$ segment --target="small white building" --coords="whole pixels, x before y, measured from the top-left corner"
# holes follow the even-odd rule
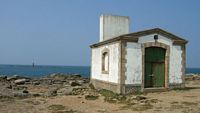
[[[184,88],[185,62],[185,46],[187,41],[173,34],[159,28],[156,28],[137,32],[129,33],[129,17],[110,15],[101,15],[100,20],[100,39],[98,43],[91,45],[91,83],[97,88],[101,88],[105,89],[110,90],[117,93],[131,93],[136,91],[159,90],[164,90],[176,88]]]

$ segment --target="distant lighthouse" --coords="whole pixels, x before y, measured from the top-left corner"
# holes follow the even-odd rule
[[[34,59],[33,58],[32,67],[35,67]]]

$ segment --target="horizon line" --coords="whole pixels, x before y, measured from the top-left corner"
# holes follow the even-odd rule
[[[60,65],[46,64],[35,64],[35,66],[68,66],[77,67],[75,66],[79,67],[77,66],[81,67],[79,66],[84,67],[90,67],[90,65]],[[32,66],[32,64],[0,64],[1,65],[15,65],[28,66]]]

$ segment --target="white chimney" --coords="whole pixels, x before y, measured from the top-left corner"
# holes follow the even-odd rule
[[[113,15],[104,14],[100,16],[100,42],[103,41],[107,40],[109,39],[120,35],[129,33],[129,17],[125,16],[121,16]]]

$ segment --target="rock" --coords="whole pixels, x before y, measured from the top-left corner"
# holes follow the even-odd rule
[[[55,80],[54,82],[53,80],[53,84],[64,84],[62,83],[66,81],[59,80]]]
[[[12,88],[14,90],[26,90],[27,88],[28,87],[24,86],[13,85]]]
[[[72,74],[71,76],[76,78],[80,78],[82,76],[79,74]]]
[[[147,98],[143,96],[136,96],[136,99],[137,101],[144,100]]]
[[[75,86],[80,86],[80,84],[75,81],[69,81],[69,82],[72,87]]]
[[[20,84],[24,84],[25,82],[29,82],[31,80],[27,79],[18,79],[14,81],[14,83],[20,85]]]
[[[48,76],[53,78],[58,75],[55,73],[51,74]]]
[[[81,103],[86,103],[83,101],[81,101]]]
[[[32,94],[31,95],[31,96],[36,97],[38,97],[42,95],[38,93],[34,93]]]
[[[7,84],[6,88],[11,89],[12,89],[12,85],[8,84]]]
[[[36,81],[31,84],[35,85],[40,85],[40,82],[38,81]]]
[[[52,85],[53,83],[53,79],[47,78],[43,78],[38,80],[40,83],[40,85]]]
[[[13,97],[5,95],[0,95],[0,102],[9,101],[13,101]]]
[[[23,93],[30,93],[26,90],[23,90]]]
[[[86,82],[83,80],[76,80],[77,83],[81,85]]]
[[[61,74],[57,73],[59,74],[52,74],[46,77],[53,78],[55,80],[65,80],[67,77],[67,75]]]
[[[28,93],[18,92],[14,92],[14,97],[21,98],[27,98],[28,97]]]
[[[30,78],[17,75],[14,75],[10,77],[7,77],[7,80],[10,81],[16,80],[19,79],[29,79],[30,81]]]
[[[73,88],[71,87],[67,87],[69,88],[62,88],[58,90],[57,89],[57,94],[60,95],[71,95],[73,90]]]
[[[49,90],[49,91],[44,93],[45,98],[46,97],[57,96],[57,89],[53,89]]]
[[[150,102],[153,103],[158,103],[160,101],[157,99],[151,99]]]
[[[0,81],[1,79],[6,80],[7,78],[8,77],[4,75],[0,75]]]
[[[87,93],[85,92],[89,90],[86,88],[85,88],[78,86],[79,87],[74,87],[72,91],[72,95],[81,95],[79,94],[83,95],[85,93]]]

